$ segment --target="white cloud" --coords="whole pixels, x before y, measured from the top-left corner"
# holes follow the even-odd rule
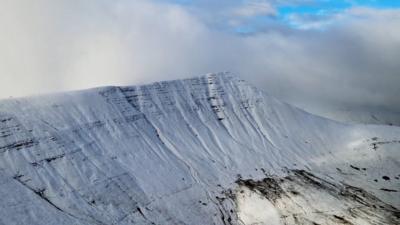
[[[50,91],[76,89],[101,85],[122,84],[134,83],[151,80],[145,76],[177,72],[172,66],[179,67],[179,60],[184,60],[188,54],[192,60],[197,57],[190,50],[204,35],[206,28],[179,6],[159,4],[155,4],[145,1],[98,1],[94,2],[84,1],[57,1],[49,0],[27,1],[5,1],[0,9],[0,27],[1,31],[0,42],[0,96],[4,97],[11,95],[17,96]]]
[[[231,13],[235,16],[244,17],[249,17],[271,15],[276,15],[276,9],[269,2],[263,1],[250,1],[252,2],[248,2],[243,5],[233,9]]]

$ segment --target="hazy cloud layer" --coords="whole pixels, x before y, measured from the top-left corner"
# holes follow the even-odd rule
[[[111,1],[45,0],[29,1],[0,0],[0,98],[19,96],[63,90],[79,89],[105,85],[126,85],[193,76],[215,71],[231,71],[256,84],[277,97],[314,111],[318,108],[338,106],[342,107],[353,106],[380,108],[393,112],[400,111],[400,10],[382,10],[367,8],[353,8],[329,16],[313,18],[305,15],[293,15],[289,24],[278,23],[266,23],[250,35],[240,35],[216,29],[221,23],[220,19],[233,23],[243,23],[247,18],[261,15],[274,17],[276,1],[252,1],[248,4],[218,8],[224,1],[202,1],[211,4],[200,7],[173,4],[162,1],[133,1],[123,0]],[[290,23],[300,24],[297,29],[291,27]],[[210,26],[214,14],[216,26]],[[193,10],[209,10],[208,14]],[[291,5],[297,1],[288,1]]]

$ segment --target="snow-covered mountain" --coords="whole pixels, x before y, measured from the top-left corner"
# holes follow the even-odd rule
[[[77,92],[0,101],[0,225],[11,225],[73,225],[184,224],[192,225],[219,224],[400,224],[400,128],[395,126],[347,125],[310,114],[277,100],[242,80],[229,74],[213,74],[191,79],[155,83],[149,85],[125,87],[106,87]]]

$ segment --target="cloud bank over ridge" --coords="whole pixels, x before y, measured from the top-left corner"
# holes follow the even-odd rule
[[[400,10],[365,7],[354,7],[330,14],[292,14],[284,20],[279,20],[278,1],[251,1],[247,4],[226,6],[223,1],[217,3],[204,0],[200,5],[161,1],[122,0],[114,1],[75,1],[59,0],[19,1],[3,0],[0,13],[0,98],[109,85],[130,85],[162,80],[189,77],[211,72],[230,71],[239,75],[279,98],[312,111],[322,108],[353,107],[381,109],[395,114],[400,111],[400,62],[400,29]],[[252,24],[251,32],[241,32],[244,24]],[[299,4],[299,1],[289,1],[288,5]]]

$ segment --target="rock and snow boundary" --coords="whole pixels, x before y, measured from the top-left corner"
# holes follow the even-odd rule
[[[84,91],[45,96],[0,101],[0,200],[0,224],[59,225],[84,224],[120,225],[139,224],[225,224],[398,224],[400,201],[400,128],[393,126],[347,125],[312,115],[275,99],[238,78],[225,72],[184,80],[161,82],[142,86],[98,88]]]

